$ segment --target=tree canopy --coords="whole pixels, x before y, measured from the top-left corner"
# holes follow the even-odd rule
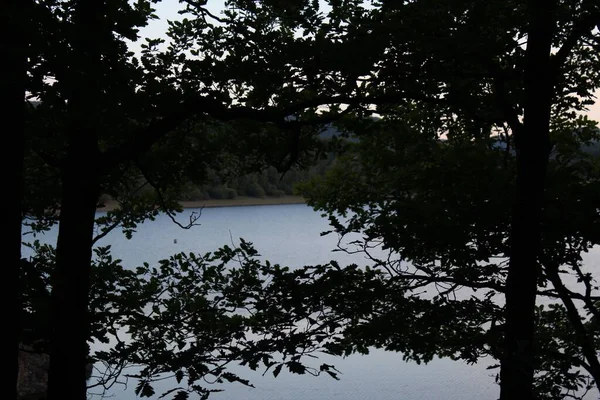
[[[60,222],[56,253],[33,266],[51,265],[51,302],[49,399],[82,399],[85,395],[84,366],[88,356],[87,341],[110,323],[139,327],[174,343],[135,341],[124,359],[139,354],[156,354],[142,370],[139,393],[149,395],[154,374],[173,373],[178,380],[187,374],[192,391],[207,393],[192,384],[203,374],[217,372],[219,379],[233,380],[208,353],[189,352],[176,330],[192,335],[226,359],[236,354],[254,368],[258,362],[282,370],[267,354],[282,352],[291,372],[307,372],[301,362],[302,348],[345,354],[375,346],[401,351],[408,358],[427,361],[435,354],[474,361],[486,353],[500,360],[501,398],[565,397],[587,387],[592,379],[600,383],[600,366],[596,354],[597,339],[595,285],[581,263],[581,254],[598,243],[598,160],[579,150],[598,138],[591,122],[576,116],[593,100],[593,92],[600,87],[600,4],[595,0],[561,1],[324,1],[268,1],[228,0],[221,15],[210,14],[203,2],[184,1],[184,19],[169,22],[168,41],[148,38],[139,57],[127,48],[153,14],[152,1],[37,1],[25,2],[31,27],[23,50],[27,56],[25,91],[28,97],[22,132],[26,143],[23,214],[33,218],[35,230]],[[130,236],[138,224],[163,210],[173,217],[184,185],[191,181],[205,183],[211,170],[229,178],[273,166],[279,173],[308,164],[332,149],[342,153],[330,174],[303,189],[313,205],[328,214],[336,233],[360,232],[364,240],[353,244],[366,253],[374,244],[392,252],[392,258],[373,258],[371,267],[314,266],[295,272],[246,260],[245,269],[227,271],[223,265],[235,254],[254,255],[252,248],[226,249],[211,259],[179,255],[155,269],[145,265],[134,278],[99,248],[96,254],[107,274],[92,266],[95,225],[102,234],[120,226]],[[90,287],[119,292],[125,283],[131,290],[126,316],[103,315],[109,305],[90,295]],[[331,121],[358,142],[331,141],[326,149],[316,137]],[[177,315],[199,313],[197,301],[212,310],[204,321],[214,321],[220,331],[179,321]],[[120,200],[123,206],[95,222],[96,205],[103,192]],[[252,317],[229,315],[227,309],[251,305]],[[584,288],[577,293],[564,278],[566,271],[579,279]],[[258,344],[240,333],[268,333],[269,341]],[[193,302],[180,291],[192,282],[199,284]],[[561,300],[559,305],[535,306],[538,295]],[[225,338],[241,336],[238,349],[223,348]],[[156,320],[138,310],[157,301]],[[184,365],[195,361],[201,356],[207,369],[199,372]],[[167,319],[173,332],[149,329]],[[214,299],[231,288],[239,284],[232,298]],[[458,287],[467,287],[468,298],[453,298]],[[114,364],[119,347],[102,355]],[[149,185],[156,197],[135,196]],[[312,327],[301,334],[292,327],[300,322]],[[172,297],[155,297],[163,290]]]
[[[339,234],[341,250],[365,254],[399,298],[407,298],[399,311],[390,299],[383,314],[367,314],[357,327],[360,343],[402,352],[406,359],[427,360],[434,354],[474,362],[485,356],[502,358],[503,296],[506,290],[507,264],[511,250],[509,237],[512,199],[515,183],[515,155],[500,136],[473,141],[464,137],[442,138],[424,135],[414,128],[428,126],[420,111],[401,119],[353,125],[363,140],[350,146],[326,176],[302,187],[302,192],[311,205],[328,216],[333,230],[327,234]],[[582,264],[582,255],[598,244],[598,158],[584,151],[584,143],[598,139],[598,131],[582,120],[589,129],[553,133],[556,144],[549,167],[544,226],[542,264],[544,271],[538,283],[538,295],[541,299],[536,311],[538,328],[535,367],[536,375],[536,398],[563,398],[568,395],[581,395],[596,378],[598,331],[593,266]],[[389,292],[377,290],[376,300],[385,302]],[[423,324],[408,324],[416,315]],[[433,316],[420,309],[425,303]],[[594,350],[586,355],[586,345]]]

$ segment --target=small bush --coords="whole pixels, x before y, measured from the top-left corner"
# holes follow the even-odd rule
[[[209,187],[207,191],[211,199],[222,199],[226,198],[226,194],[224,189],[222,189],[224,188],[219,186],[217,187]]]
[[[246,186],[245,191],[247,196],[254,197],[263,198],[267,195],[266,194],[264,190],[258,183],[254,182]]]
[[[181,200],[188,201],[192,201],[205,200],[209,198],[207,193],[203,191],[199,188],[195,188],[185,192],[183,195],[184,198]]]
[[[281,185],[280,190],[282,190],[283,191],[285,195],[293,195],[294,193],[292,185],[291,184],[289,185]]]
[[[285,196],[285,192],[283,190],[275,189],[271,192],[270,196],[277,197],[281,197]]]
[[[226,199],[233,199],[237,198],[237,192],[235,189],[229,188],[225,188],[224,191],[225,192],[224,195]]]
[[[266,194],[268,196],[273,196],[277,195],[274,193],[278,190],[276,186],[272,184],[268,183],[263,186]]]

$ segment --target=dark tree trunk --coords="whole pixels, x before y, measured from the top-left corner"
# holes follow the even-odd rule
[[[8,175],[8,182],[4,188],[7,200],[3,241],[4,249],[3,253],[6,257],[6,278],[3,291],[7,297],[5,301],[8,318],[7,323],[8,337],[2,341],[3,348],[1,357],[3,374],[6,374],[7,383],[2,390],[2,397],[11,400],[17,398],[18,360],[21,329],[20,316],[21,311],[20,292],[20,279],[22,207],[24,152],[24,106],[26,63],[25,54],[26,40],[24,36],[25,1],[17,0],[2,1],[0,8],[0,13],[3,17],[2,23],[3,27],[0,33],[0,53],[3,57],[1,70],[0,99],[0,119],[3,125],[4,138],[7,149],[3,157],[3,172]]]
[[[91,136],[81,131],[81,140],[69,150],[72,154],[66,164],[63,173],[63,187],[56,255],[56,269],[52,278],[52,322],[53,326],[50,351],[50,365],[48,379],[48,400],[86,400],[86,367],[88,352],[88,308],[93,232],[98,191],[97,179],[92,165],[97,146],[90,140]]]
[[[551,43],[554,31],[555,20],[554,13],[555,1],[531,0],[529,4],[529,18],[528,39],[525,62],[525,81],[524,128],[520,134],[516,136],[517,158],[517,190],[511,230],[511,250],[506,291],[506,313],[505,350],[501,363],[501,400],[534,399],[533,388],[535,363],[534,359],[535,309],[541,239],[541,224],[543,209],[544,184],[550,148],[549,126],[553,87],[552,74],[550,68]]]
[[[59,226],[56,254],[56,268],[52,277],[52,329],[50,347],[50,363],[48,377],[48,400],[86,400],[86,368],[88,353],[89,320],[88,313],[90,278],[95,214],[99,191],[99,166],[98,129],[101,124],[100,107],[102,94],[100,81],[102,76],[100,44],[104,37],[97,41],[96,36],[102,36],[102,19],[105,18],[102,1],[84,0],[77,2],[73,21],[76,34],[72,38],[73,53],[69,60],[68,133],[67,153],[62,168],[62,187]]]

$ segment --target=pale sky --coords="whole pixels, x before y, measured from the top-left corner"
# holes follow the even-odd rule
[[[588,114],[589,118],[594,120],[600,122],[600,91],[599,89],[596,93],[596,103],[591,107],[589,112]]]
[[[155,5],[156,13],[159,18],[159,20],[152,21],[149,26],[141,30],[141,38],[148,37],[152,38],[163,37],[167,29],[168,29],[167,20],[172,20],[181,19],[182,17],[176,12],[182,8],[182,7],[178,0],[165,0]],[[596,93],[596,101],[587,114],[589,118],[600,122],[600,89]],[[224,7],[224,0],[208,0],[207,9],[214,14],[218,15]],[[132,44],[132,50],[137,52],[139,49],[139,44]]]

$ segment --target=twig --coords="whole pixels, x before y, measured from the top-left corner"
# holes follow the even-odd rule
[[[134,162],[148,183],[155,191],[158,197],[161,208],[168,216],[171,220],[174,223],[181,228],[187,230],[195,226],[199,226],[201,224],[196,223],[201,217],[204,206],[201,207],[199,211],[195,211],[191,213],[189,217],[189,221],[188,225],[183,225],[178,221],[176,220],[175,215],[168,207],[160,189],[158,185],[153,182],[149,177],[144,168],[138,160]]]
[[[218,17],[213,14],[203,6],[203,4],[197,2],[192,0],[180,0],[185,3],[189,6],[195,9],[202,14],[206,15],[220,23],[226,24],[229,21],[226,21],[222,18]]]

